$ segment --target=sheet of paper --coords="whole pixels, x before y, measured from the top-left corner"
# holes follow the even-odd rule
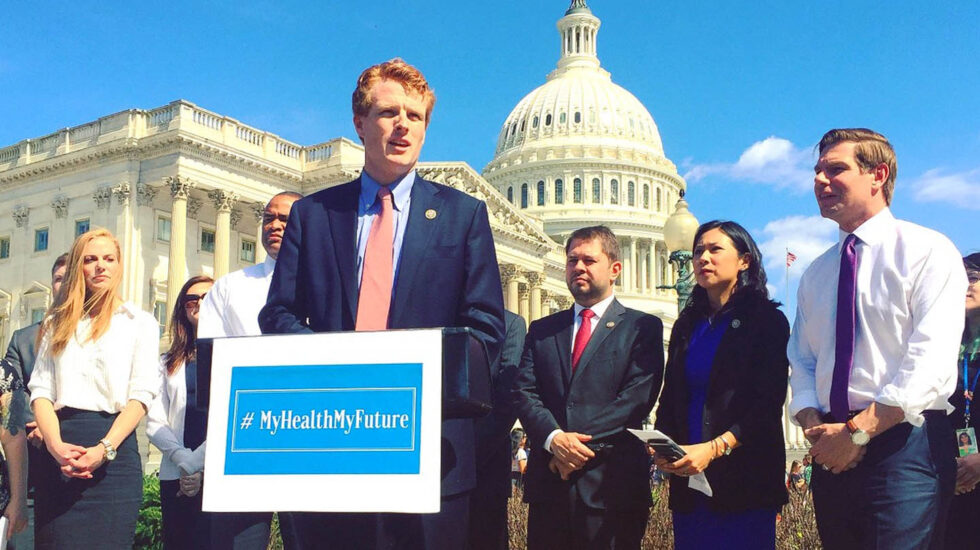
[[[688,486],[692,489],[700,492],[709,497],[713,496],[713,492],[708,482],[704,473],[699,473],[688,478],[689,480]],[[664,439],[673,442],[671,438],[665,434],[657,430],[644,430],[628,429],[628,431],[641,440],[645,442],[651,439]]]

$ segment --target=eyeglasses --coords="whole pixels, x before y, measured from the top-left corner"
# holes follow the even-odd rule
[[[195,309],[200,307],[200,301],[204,299],[207,293],[198,294],[189,294],[185,295],[184,300],[184,309]]]
[[[980,272],[976,271],[968,271],[967,273],[969,284],[971,285],[975,284],[980,281]]]

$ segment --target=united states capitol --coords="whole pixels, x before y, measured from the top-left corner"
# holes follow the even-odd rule
[[[259,229],[262,209],[272,194],[285,190],[307,194],[357,178],[364,163],[364,147],[343,137],[311,145],[296,144],[272,133],[182,99],[149,109],[134,108],[0,148],[0,343],[6,344],[14,330],[40,320],[51,301],[50,268],[56,256],[68,250],[76,235],[96,226],[110,228],[123,245],[123,298],[156,315],[162,331],[183,282],[192,274],[221,275],[265,260]],[[556,68],[503,119],[494,157],[481,172],[458,160],[420,162],[418,175],[461,190],[488,203],[506,306],[530,321],[573,305],[564,281],[564,239],[578,227],[599,224],[609,225],[620,239],[625,264],[615,292],[625,305],[658,315],[665,323],[665,339],[677,315],[676,292],[657,287],[676,283],[677,271],[669,262],[663,227],[687,185],[665,153],[658,126],[642,102],[615,82],[599,63],[597,38],[601,22],[583,0],[574,0],[557,23],[560,52]],[[784,420],[788,448],[804,446],[799,430]]]

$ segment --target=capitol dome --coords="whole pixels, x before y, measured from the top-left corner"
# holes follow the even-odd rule
[[[625,269],[616,289],[620,299],[639,309],[677,316],[674,291],[658,290],[656,286],[673,282],[675,275],[667,260],[668,252],[663,239],[663,226],[686,184],[665,154],[658,126],[646,107],[630,92],[613,82],[609,72],[601,68],[597,50],[597,38],[600,22],[583,0],[574,0],[557,23],[561,51],[557,66],[542,84],[519,101],[502,123],[493,160],[484,168],[483,177],[524,214],[541,224],[547,234],[561,244],[576,228],[599,224],[608,225],[620,238]]]

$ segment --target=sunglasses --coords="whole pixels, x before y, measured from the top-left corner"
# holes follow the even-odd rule
[[[189,294],[185,295],[184,300],[184,307],[187,309],[198,308],[200,304],[200,301],[204,299],[207,293],[198,294]]]

